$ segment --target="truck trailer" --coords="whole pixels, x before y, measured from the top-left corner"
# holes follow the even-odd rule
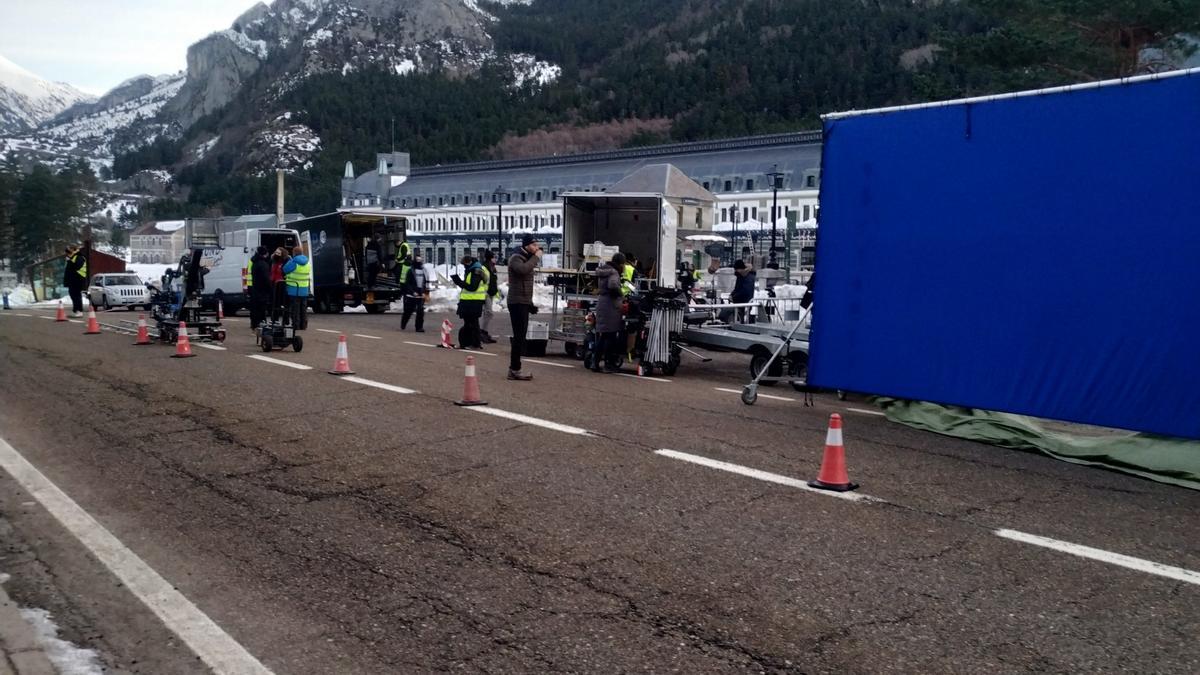
[[[406,221],[405,217],[368,212],[340,211],[288,223],[311,243],[313,278],[312,299],[314,310],[319,313],[340,313],[345,306],[356,307],[362,304],[369,313],[382,313],[402,297],[400,281],[395,276],[395,259],[397,250],[406,239]],[[374,279],[368,264],[367,244],[375,234],[381,238],[382,255]]]

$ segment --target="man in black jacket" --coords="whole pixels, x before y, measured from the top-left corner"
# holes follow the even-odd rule
[[[402,283],[403,299],[403,310],[401,322],[401,330],[405,330],[410,319],[415,316],[415,332],[424,332],[423,328],[425,299],[429,291],[429,284],[426,273],[423,258],[419,255],[415,255],[402,264],[400,274]]]
[[[522,247],[508,260],[509,290],[507,302],[513,333],[508,380],[527,381],[532,379],[532,375],[522,372],[521,357],[525,348],[530,314],[536,310],[533,301],[535,271],[539,264],[542,256],[541,247],[532,234],[525,234],[522,239]]]
[[[87,284],[88,267],[86,258],[78,245],[70,245],[65,248],[65,262],[63,282],[67,289],[72,302],[72,316],[79,317],[83,314],[82,296]]]
[[[250,319],[252,331],[256,329],[265,320],[267,309],[271,302],[272,294],[272,285],[270,280],[271,265],[266,247],[259,246],[256,250],[251,260],[250,286],[248,290],[250,294]]]

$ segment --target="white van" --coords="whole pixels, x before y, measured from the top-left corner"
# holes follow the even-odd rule
[[[289,251],[302,242],[297,230],[282,228],[264,228],[227,231],[219,234],[220,248],[204,248],[203,265],[209,270],[203,279],[202,301],[206,306],[215,307],[218,301],[222,301],[226,314],[232,314],[241,308],[249,306],[249,298],[245,287],[247,264],[257,247],[262,246],[272,252],[279,247],[283,247]]]

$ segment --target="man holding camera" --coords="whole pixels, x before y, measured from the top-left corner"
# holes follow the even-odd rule
[[[543,254],[541,247],[532,234],[524,234],[522,240],[522,247],[512,255],[508,262],[509,286],[507,301],[513,332],[508,380],[527,381],[532,379],[532,375],[522,373],[521,357],[525,348],[530,314],[537,310],[533,302],[534,274]]]

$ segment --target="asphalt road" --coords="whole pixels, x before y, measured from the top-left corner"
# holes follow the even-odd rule
[[[460,409],[464,353],[434,349],[437,333],[400,333],[398,315],[312,316],[303,353],[275,352],[272,359],[312,368],[304,371],[260,359],[245,317],[232,319],[227,350],[197,349],[196,359],[172,359],[170,346],[133,347],[127,334],[82,335],[82,326],[38,319],[50,313],[20,310],[0,315],[0,436],[265,667],[278,673],[541,672],[831,672],[1200,671],[1200,584],[997,536],[996,529],[1013,530],[1188,570],[1200,570],[1200,493],[909,429],[872,414],[870,403],[818,395],[816,408],[805,408],[788,388],[747,408],[734,392],[744,383],[745,358],[724,354],[708,365],[686,358],[676,377],[651,379],[591,374],[558,354],[528,365],[534,382],[506,381],[507,348],[476,357],[486,408]],[[0,570],[15,601],[54,612],[66,638],[96,650],[114,672],[205,672],[206,664],[20,486],[0,471]],[[844,500],[773,481],[815,478],[830,412],[843,414],[850,472],[866,499]],[[402,393],[328,375],[343,330],[357,377],[415,393]],[[695,462],[713,459],[770,474],[747,476]]]

